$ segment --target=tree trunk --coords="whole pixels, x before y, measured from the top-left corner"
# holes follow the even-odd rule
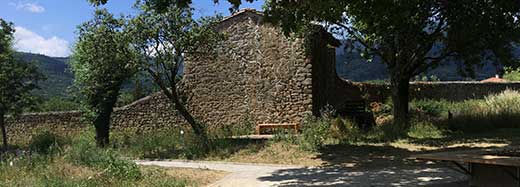
[[[391,78],[391,84],[392,100],[393,106],[394,128],[394,133],[399,133],[399,134],[403,133],[410,127],[409,110],[409,84],[410,76],[400,72],[393,72]]]
[[[105,147],[109,144],[110,126],[111,115],[113,111],[113,108],[117,100],[118,91],[117,93],[111,96],[105,101],[101,101],[105,103],[100,103],[100,110],[99,108],[100,113],[96,116],[94,120],[94,124],[96,132],[96,142],[99,147]]]
[[[95,127],[96,135],[96,142],[99,147],[106,147],[109,143],[110,120],[111,119],[105,115],[107,114],[99,114],[96,118],[94,123]]]
[[[191,114],[181,102],[176,90],[175,87],[172,91],[173,101],[176,109],[190,125],[194,132],[198,137],[201,141],[201,145],[204,151],[208,151],[209,149],[209,141],[205,130],[203,126],[197,122]]]
[[[2,132],[3,144],[3,150],[6,151],[8,146],[8,142],[6,129],[5,124],[5,113],[4,111],[0,111],[0,127]]]

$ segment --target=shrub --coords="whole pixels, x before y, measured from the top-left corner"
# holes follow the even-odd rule
[[[321,147],[329,137],[330,121],[326,118],[321,118],[309,117],[303,124],[301,128],[301,133],[300,137],[299,144],[303,149],[310,150],[314,151]]]
[[[53,153],[59,149],[60,149],[64,142],[63,138],[56,135],[48,131],[43,131],[32,138],[29,144],[29,149],[34,152],[42,154],[48,154]]]
[[[506,67],[505,69],[505,73],[503,77],[505,79],[511,81],[520,81],[520,68],[512,68]]]
[[[421,122],[417,122],[413,123],[407,134],[408,134],[408,136],[413,138],[424,139],[428,138],[436,139],[445,137],[445,131],[437,126],[436,126],[430,122],[422,121]]]
[[[360,139],[363,136],[355,123],[348,119],[338,118],[326,118],[308,117],[304,122],[301,128],[301,132],[300,136],[286,136],[286,140],[297,143],[301,148],[305,150],[316,151],[324,145],[333,143],[350,142]]]
[[[135,163],[120,158],[120,156],[114,151],[110,149],[101,149],[96,146],[95,141],[91,133],[86,133],[81,136],[73,142],[68,152],[67,159],[75,164],[98,168],[104,171],[104,174],[114,177],[133,180],[141,178],[141,173],[139,169]]]
[[[58,111],[66,111],[77,110],[80,108],[78,103],[75,102],[68,98],[58,97],[52,97],[36,106],[35,110],[33,111],[39,112]]]
[[[114,135],[113,143],[115,141],[117,146],[125,149],[130,152],[130,154],[139,158],[163,158],[170,157],[176,149],[180,139],[179,132],[174,132],[168,131],[164,132],[163,131],[159,132],[143,134],[122,134]]]
[[[412,111],[416,111],[423,114],[431,116],[438,117],[442,116],[443,114],[447,114],[451,106],[451,103],[445,100],[438,101],[434,100],[415,100],[410,103],[410,107],[412,108]]]

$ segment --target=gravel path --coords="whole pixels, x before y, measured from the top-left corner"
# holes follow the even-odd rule
[[[195,168],[226,171],[232,173],[209,186],[214,187],[253,187],[276,186],[356,186],[364,187],[385,186],[464,186],[464,183],[456,182],[466,180],[465,176],[455,171],[445,168],[413,168],[405,169],[392,167],[381,170],[357,171],[352,171],[347,168],[329,167],[312,167],[290,166],[262,164],[253,164],[222,162],[190,161],[174,160],[169,161],[135,161],[141,165],[151,165],[167,167]]]

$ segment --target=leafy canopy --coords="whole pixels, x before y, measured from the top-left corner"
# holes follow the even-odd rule
[[[511,55],[511,49],[520,39],[520,26],[518,18],[520,11],[520,2],[512,0],[486,0],[464,1],[433,0],[429,1],[419,0],[390,0],[386,1],[374,0],[321,0],[317,1],[267,1],[266,12],[271,21],[280,23],[285,32],[301,32],[308,23],[324,23],[330,31],[338,36],[342,36],[358,45],[366,58],[381,57],[389,66],[390,70],[410,75],[415,75],[439,64],[442,60],[450,58],[463,60],[467,65],[465,69],[471,74],[471,64],[479,64],[482,58],[498,61],[504,64],[516,64]]]
[[[18,114],[23,111],[24,108],[32,106],[37,101],[37,97],[32,94],[33,90],[38,88],[38,81],[44,79],[43,75],[39,73],[37,68],[34,64],[27,62],[23,62],[14,57],[14,52],[12,48],[13,36],[14,33],[13,24],[1,19],[0,20],[0,115],[8,114]]]
[[[117,19],[105,9],[95,10],[94,18],[84,23],[78,27],[78,31],[79,36],[73,52],[71,63],[72,69],[75,76],[75,82],[86,102],[82,103],[87,111],[97,113],[102,109],[110,106],[117,98],[122,83],[134,73],[136,69],[132,62],[135,58],[135,54],[129,46],[129,39],[123,31],[123,27],[126,22],[122,19]]]
[[[182,8],[187,8],[192,4],[192,0],[145,0],[146,6],[147,6],[161,12],[163,12],[167,10],[169,6],[174,6]],[[227,0],[232,6],[229,11],[236,11],[242,3],[242,0]],[[88,0],[91,4],[97,6],[106,4],[109,0]],[[220,1],[218,0],[212,0],[213,3],[217,3]],[[247,2],[252,2],[256,0],[243,0]],[[141,0],[137,0],[138,2]]]
[[[203,18],[199,22],[193,19],[192,9],[187,7],[181,7],[174,5],[168,5],[164,11],[159,11],[145,2],[137,5],[140,10],[139,15],[132,19],[129,24],[128,32],[133,37],[132,46],[137,51],[139,62],[136,64],[145,71],[152,77],[154,82],[174,105],[176,110],[182,115],[191,126],[195,134],[197,134],[204,144],[207,145],[207,137],[203,126],[196,121],[186,108],[182,102],[179,94],[177,88],[180,77],[180,70],[186,54],[190,54],[193,56],[204,54],[211,51],[221,38],[221,35],[213,31],[210,24],[219,18]]]

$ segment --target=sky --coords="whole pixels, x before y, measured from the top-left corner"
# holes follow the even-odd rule
[[[15,39],[14,47],[17,51],[35,53],[55,57],[65,57],[70,55],[72,47],[76,38],[76,30],[77,26],[86,21],[91,19],[94,9],[86,0],[0,0],[0,18],[14,23],[16,31],[14,35]],[[232,6],[225,0],[220,0],[219,4],[214,4],[212,0],[193,0],[193,5],[195,17],[208,16],[219,14],[226,16],[230,15],[229,8]],[[106,8],[115,15],[127,15],[136,13],[132,6],[136,0],[110,0],[107,4],[101,7]],[[240,8],[253,8],[261,11],[264,0],[258,0],[252,3],[244,2]]]

